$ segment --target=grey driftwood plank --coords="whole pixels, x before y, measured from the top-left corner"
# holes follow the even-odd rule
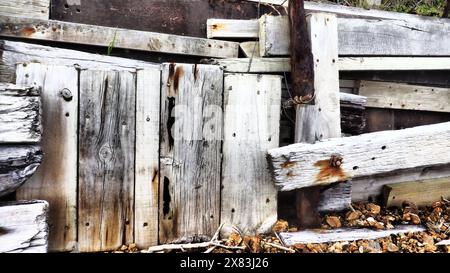
[[[78,138],[78,71],[73,67],[66,66],[48,65],[37,63],[17,64],[16,78],[18,83],[25,84],[33,84],[41,87],[42,108],[43,112],[42,119],[44,136],[41,143],[44,154],[43,162],[35,174],[29,179],[25,185],[18,190],[16,196],[22,200],[38,199],[47,201],[51,208],[49,215],[50,226],[49,241],[49,251],[70,251],[75,248],[77,237],[77,176],[78,150],[77,146]]]
[[[51,20],[44,20],[0,15],[0,36],[53,41],[60,42],[101,46],[108,46],[112,45],[117,48],[140,50],[154,52],[222,58],[238,57],[239,43],[167,34],[141,31],[75,23]]]
[[[36,171],[42,161],[42,148],[35,144],[33,145],[4,145],[0,146],[0,170],[2,170],[0,174],[0,197],[13,192],[30,178]]]
[[[17,86],[9,84],[0,83],[0,143],[37,143],[41,140],[42,134],[41,103],[41,99],[39,95],[39,88],[21,86]]]
[[[47,216],[49,207],[47,202],[37,200],[35,201],[30,201],[8,202],[0,203],[0,253],[45,253],[48,249],[48,229]]]
[[[222,116],[223,73],[219,66],[184,64],[164,64],[162,72],[161,114],[160,169],[160,193],[159,242],[164,243],[179,240],[189,240],[188,236],[212,236],[219,225],[220,211],[220,183]]]
[[[254,234],[268,232],[277,219],[277,191],[272,182],[265,158],[265,150],[278,147],[279,143],[280,114],[281,102],[281,77],[277,75],[233,74],[226,74],[224,80],[224,105],[225,109],[224,118],[224,135],[222,173],[221,221],[225,224],[222,230],[222,235],[229,235],[232,231],[232,226],[237,226],[244,234]]]
[[[125,243],[133,242],[134,216],[133,209],[134,201],[135,102],[136,82],[136,74],[126,71],[90,70],[83,70],[80,74],[79,166],[78,207],[78,239],[80,251],[94,251],[113,250]]]
[[[31,18],[42,19],[44,20],[49,19],[50,9],[50,0],[0,0],[0,15],[11,16],[11,15],[15,16],[19,16]]]

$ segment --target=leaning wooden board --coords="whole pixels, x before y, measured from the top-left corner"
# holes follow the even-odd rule
[[[38,170],[17,193],[17,198],[21,200],[40,199],[48,201],[51,207],[49,218],[51,219],[49,245],[49,249],[53,251],[70,251],[75,249],[77,236],[77,199],[77,168],[78,154],[77,150],[78,114],[78,72],[74,67],[62,66],[44,65],[37,63],[26,63],[17,65],[17,83],[35,85],[42,88],[43,122],[45,135],[41,143],[44,155],[42,164]]]
[[[268,232],[277,219],[277,192],[271,180],[267,167],[267,163],[265,159],[265,151],[271,148],[278,147],[281,93],[281,77],[274,75],[236,74],[226,74],[224,78],[224,95],[225,99],[223,156],[222,171],[221,223],[225,224],[222,230],[224,237],[232,232],[233,225],[240,229],[244,234],[254,234]]]
[[[134,161],[135,139],[135,114],[136,74],[128,71],[98,70],[84,70],[80,72],[79,145],[79,158],[78,215],[78,242],[80,251],[103,251],[116,249],[125,243],[133,243],[134,215]]]
[[[295,144],[268,151],[268,158],[275,183],[282,191],[315,185],[322,185],[354,178],[374,175],[421,167],[428,167],[450,163],[450,122],[440,124],[421,126],[402,130],[377,132],[344,138],[337,138],[313,144]],[[343,165],[337,168],[330,166],[330,157],[337,153],[343,157]]]
[[[218,227],[220,218],[220,187],[222,115],[223,73],[219,66],[186,64],[173,64],[163,64],[162,74],[160,136],[160,187],[159,242],[164,243],[179,240],[189,240],[188,236],[212,236]]]
[[[48,226],[47,217],[49,206],[47,202],[38,200],[34,201],[6,202],[0,204],[0,253],[44,253],[48,251]]]
[[[221,58],[230,58],[238,56],[239,47],[239,43],[224,41],[181,36],[161,33],[140,31],[84,24],[80,24],[50,20],[44,20],[0,15],[0,36],[61,42],[118,48],[140,50],[154,52]]]

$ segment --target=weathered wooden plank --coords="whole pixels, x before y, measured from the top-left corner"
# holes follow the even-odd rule
[[[360,56],[444,56],[450,55],[450,49],[446,46],[450,41],[446,39],[450,32],[450,21],[441,21],[437,22],[429,21],[413,21],[373,19],[345,18],[338,18],[338,25],[339,47],[339,55]],[[289,46],[290,42],[289,29],[289,24],[287,16],[263,16],[259,27],[260,39],[260,48],[261,56],[283,56],[290,55]]]
[[[50,205],[49,219],[51,223],[49,236],[49,250],[54,251],[70,251],[75,248],[77,237],[77,175],[78,153],[77,149],[78,113],[78,72],[74,67],[46,65],[35,63],[17,65],[17,82],[21,84],[33,84],[42,87],[42,98],[44,137],[41,144],[45,155],[42,164],[36,173],[17,193],[17,198],[25,200],[36,199],[46,200]]]
[[[164,64],[162,72],[161,111],[160,170],[160,190],[159,242],[163,243],[186,239],[190,236],[212,236],[219,225],[220,211],[220,181],[221,155],[223,71],[217,66],[182,64]]]
[[[223,156],[222,171],[221,223],[225,224],[222,230],[224,236],[232,232],[232,225],[236,226],[246,234],[252,234],[268,232],[277,219],[277,192],[271,180],[265,159],[265,151],[271,148],[278,147],[281,93],[281,77],[273,75],[237,74],[226,74],[224,80],[225,99]]]
[[[409,170],[399,171],[394,174],[379,175],[354,179],[354,182],[352,192],[352,201],[377,201],[381,201],[383,185],[386,185],[412,181],[436,179],[450,177],[450,165],[446,165],[412,169]]]
[[[285,53],[286,47],[289,51],[290,45],[290,38],[290,33],[289,16],[280,16],[262,15],[259,20],[259,25],[258,32],[259,30],[260,53],[261,56],[270,56],[287,55],[291,55]],[[283,52],[283,55],[278,53]]]
[[[275,12],[274,8],[262,5],[258,8],[258,4],[240,0],[226,0],[216,1],[194,0],[173,0],[169,1],[165,0],[112,0],[68,1],[52,0],[51,11],[51,19],[58,20],[89,24],[157,32],[174,34],[186,36],[205,37],[207,27],[206,25],[207,19],[213,18],[242,19],[253,19],[262,14],[270,12]],[[282,12],[285,9],[281,7],[277,9]]]
[[[436,70],[450,70],[450,58],[446,57],[340,57],[337,62],[338,62],[339,71],[391,71]],[[290,58],[253,58],[250,64],[250,58],[229,58],[231,59],[214,60],[214,63],[219,65],[223,68],[225,72],[240,73],[245,73],[249,72],[254,73],[267,73],[290,72],[291,68],[290,63]],[[248,70],[249,64],[250,66],[250,70]]]
[[[50,20],[44,20],[7,16],[0,16],[0,36],[53,41],[58,42],[93,45],[120,48],[175,54],[223,58],[232,58],[238,56],[239,44],[235,42],[222,41],[157,33],[98,26],[93,25],[81,24]]]
[[[371,240],[379,238],[388,237],[394,234],[425,231],[425,228],[421,226],[411,225],[400,225],[393,229],[379,230],[374,230],[363,228],[359,229],[353,228],[344,228],[324,230],[307,230],[289,233],[280,233],[279,235],[282,240],[287,246],[291,246],[297,244],[320,243],[325,243],[342,241]]]
[[[80,69],[113,68],[119,68],[123,70],[135,71],[136,69],[160,67],[158,65],[137,60],[93,54],[79,51],[58,48],[4,40],[0,40],[0,81],[5,82],[15,83],[16,64],[20,63],[37,62],[45,64],[72,66],[79,67]]]
[[[8,202],[0,203],[0,253],[46,253],[48,249],[48,228],[47,217],[49,206],[46,201],[22,201],[18,202]]]
[[[450,89],[427,86],[413,85],[388,82],[365,81],[361,81],[359,87],[359,94],[367,97],[367,107],[402,109],[426,111],[445,112],[450,112]]]
[[[366,122],[365,107],[367,101],[366,97],[340,92],[340,98],[341,124],[342,132],[349,134],[356,135],[363,133],[366,126]]]
[[[331,186],[325,186],[321,188],[319,202],[317,210],[320,212],[341,211],[349,209],[352,201],[352,180],[347,181],[338,183],[331,184]]]
[[[0,83],[0,143],[38,143],[41,139],[42,135],[41,104],[41,99],[39,95],[39,88],[20,86],[16,86],[9,84]]]
[[[135,236],[135,242],[139,248],[146,248],[158,244],[158,233],[159,171],[159,155],[160,93],[161,84],[160,86],[161,73],[160,69],[146,69],[137,71],[136,104],[136,144],[135,167],[135,224],[134,230]]]
[[[207,38],[258,38],[258,20],[255,19],[249,20],[223,19],[207,19]]]
[[[250,58],[258,58],[260,57],[259,50],[259,42],[255,42],[255,41],[253,42],[242,42],[240,43],[240,47],[245,57]]]
[[[306,142],[313,143],[318,140],[336,137],[340,137],[341,133],[340,120],[339,81],[339,73],[337,63],[337,36],[336,17],[332,15],[318,13],[308,17],[310,29],[312,52],[314,60],[314,88],[315,92],[314,101],[314,105],[303,104],[297,105],[296,112],[296,142]],[[325,45],[328,50],[323,50]]]
[[[49,19],[50,9],[50,0],[13,0],[15,1],[7,0],[0,0],[0,15],[11,16],[19,16],[46,20]]]
[[[276,149],[269,150],[268,157],[275,183],[282,190],[288,190],[315,185],[327,184],[348,179],[422,167],[427,167],[450,163],[450,122],[421,126],[402,130],[377,132],[344,138],[336,138],[314,144],[296,144]],[[343,159],[343,163],[338,167],[333,167],[329,158],[338,153]]]
[[[305,67],[297,70],[297,73],[304,73],[312,76],[312,78],[297,77],[304,80],[299,80],[296,87],[302,90],[299,95],[310,96],[306,99],[305,104],[297,104],[296,109],[295,142],[300,142],[313,143],[319,140],[341,136],[340,104],[339,95],[339,72],[336,62],[338,51],[337,44],[337,19],[335,15],[317,13],[307,17],[309,39],[311,42],[312,63],[310,68],[314,71],[308,71]],[[303,229],[308,228],[316,228],[320,227],[320,218],[318,213],[319,201],[334,203],[334,200],[320,200],[320,187],[313,187],[306,189],[297,189],[297,216],[299,224],[299,228]],[[300,36],[295,39],[307,39]],[[314,101],[314,104],[307,104],[309,101]],[[321,207],[328,207],[325,203]],[[307,46],[304,50],[308,50]]]
[[[0,148],[0,169],[2,170],[0,174],[0,196],[4,196],[13,192],[31,177],[39,166],[42,161],[42,150],[40,146],[36,145],[2,145]]]
[[[401,183],[383,185],[383,204],[387,207],[394,207],[392,206],[402,207],[403,202],[406,201],[412,202],[418,206],[430,206],[435,201],[439,201],[443,198],[450,198],[450,180],[449,176],[444,178],[432,179]]]
[[[78,219],[78,238],[80,251],[99,251],[116,249],[123,244],[133,242],[134,216],[134,192],[135,104],[136,78],[135,74],[127,71],[83,70],[80,74],[79,166]]]

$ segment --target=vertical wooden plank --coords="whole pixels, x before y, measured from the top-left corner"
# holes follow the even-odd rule
[[[136,74],[128,71],[84,70],[80,72],[80,115],[79,138],[79,205],[78,238],[80,251],[101,251],[115,249],[124,243],[133,242],[134,217],[133,213],[134,175],[135,107]]]
[[[159,155],[160,92],[161,84],[160,86],[161,70],[156,68],[152,69],[139,70],[137,73],[136,102],[136,148],[135,171],[135,224],[135,242],[139,248],[146,248],[158,244],[158,219]]]
[[[223,71],[217,66],[181,64],[163,64],[162,73],[161,112],[160,173],[160,199],[159,238],[160,244],[177,240],[189,240],[194,236],[212,236],[219,224],[220,202],[221,133],[222,127],[222,109]]]
[[[317,13],[309,16],[308,21],[310,28],[310,33],[312,49],[312,53],[314,58],[314,86],[315,92],[314,105],[303,104],[297,105],[296,124],[296,142],[307,142],[314,143],[315,141],[334,137],[340,137],[341,133],[340,120],[339,81],[339,75],[337,62],[338,58],[338,51],[337,20],[336,16],[331,14]]]
[[[222,174],[221,222],[225,224],[223,228],[223,235],[229,234],[232,230],[232,225],[238,227],[242,232],[251,234],[268,232],[277,219],[277,191],[271,179],[265,157],[266,150],[279,146],[279,138],[281,99],[281,77],[276,75],[236,74],[226,74],[224,80],[224,103],[225,107],[224,122],[224,136]]]
[[[310,15],[307,19],[309,27],[309,36],[311,40],[311,47],[314,63],[314,104],[299,104],[296,108],[296,129],[295,142],[306,142],[313,143],[319,140],[341,136],[340,110],[339,91],[339,74],[337,62],[338,58],[338,44],[337,21],[336,15],[320,13]],[[297,212],[298,224],[300,228],[315,228],[320,227],[320,220],[318,212],[319,205],[324,206],[323,202],[327,200],[320,200],[320,187],[315,187],[310,189],[302,189],[296,190],[297,204]]]
[[[37,63],[18,64],[16,78],[18,84],[33,84],[42,87],[43,127],[42,145],[44,154],[43,161],[37,171],[17,193],[17,199],[39,199],[48,201],[50,206],[49,219],[50,223],[49,242],[49,251],[72,251],[75,247],[77,232],[76,226],[77,190],[77,163],[78,159],[77,142],[78,102],[78,72],[74,67],[62,66],[48,66]],[[62,93],[67,94],[63,98]]]

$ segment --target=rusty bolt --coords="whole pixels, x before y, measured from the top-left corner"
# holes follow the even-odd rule
[[[66,88],[65,88],[60,91],[60,93],[61,95],[65,101],[71,101],[73,97],[73,96],[70,90]]]
[[[339,154],[332,154],[330,158],[329,165],[332,167],[336,168],[340,168],[343,163],[343,157]]]

